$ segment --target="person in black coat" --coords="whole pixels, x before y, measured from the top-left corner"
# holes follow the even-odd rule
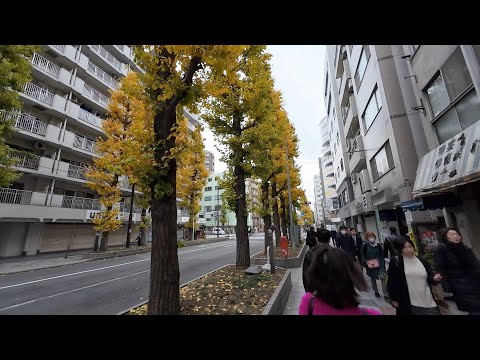
[[[399,237],[396,232],[396,228],[394,227],[390,227],[390,235],[389,235],[385,238],[384,247],[383,245],[384,251],[384,258],[390,259],[395,256],[399,255],[398,251],[395,248],[394,244],[395,240]]]
[[[341,226],[340,229],[340,234],[337,235],[336,242],[336,246],[346,252],[351,258],[354,262],[357,261],[357,250],[353,240],[351,236],[347,233],[347,229],[345,226]]]
[[[316,245],[316,238],[315,240],[316,233],[313,226],[311,226],[309,231],[307,233],[306,240],[306,244],[311,248]]]
[[[305,292],[309,292],[313,293],[313,289],[309,288],[308,281],[307,272],[310,265],[312,261],[314,252],[319,248],[318,244],[322,244],[330,246],[329,244],[330,238],[330,232],[327,230],[322,228],[317,231],[316,238],[313,239],[316,241],[316,245],[310,248],[305,255],[303,263],[302,272],[302,276]]]
[[[463,244],[461,236],[458,230],[454,228],[448,228],[442,231],[439,244],[435,252],[434,257],[435,265],[437,270],[445,279],[449,285],[455,301],[459,310],[468,312],[472,315],[480,315],[480,262],[471,249]]]
[[[431,292],[431,287],[441,281],[441,274],[434,274],[428,262],[421,257],[415,255],[415,247],[413,241],[407,237],[399,237],[395,240],[394,244],[400,255],[394,256],[391,260],[388,272],[387,288],[391,304],[396,310],[396,315],[440,315],[440,312]]]
[[[356,255],[358,259],[362,259],[361,258],[360,250],[364,242],[360,235],[357,233],[357,229],[355,228],[351,228],[350,230],[350,234],[354,242]]]

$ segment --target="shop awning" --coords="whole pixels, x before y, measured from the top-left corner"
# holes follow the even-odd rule
[[[454,194],[450,193],[446,193],[438,195],[427,196],[417,199],[400,203],[403,211],[413,211],[434,210],[441,209],[444,207],[448,207],[457,206],[458,202]]]
[[[440,193],[448,191],[457,186],[480,180],[480,122],[479,120],[461,133],[449,140],[445,142],[424,156],[420,161],[417,169],[417,173],[412,194],[414,198],[418,198],[430,194]]]

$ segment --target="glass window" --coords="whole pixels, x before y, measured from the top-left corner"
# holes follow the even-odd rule
[[[475,91],[471,91],[456,104],[455,107],[463,130],[480,120],[480,100]]]
[[[362,48],[359,60],[355,74],[355,80],[357,85],[357,89],[358,89],[365,73],[368,63],[370,56],[369,46],[364,46]]]
[[[370,161],[372,172],[373,177],[375,181],[389,171],[394,165],[390,146],[388,141],[382,148]]]
[[[341,171],[343,172],[344,168],[343,163],[343,159],[340,160]]]
[[[459,46],[452,54],[441,68],[441,72],[444,78],[444,82],[451,102],[472,83],[472,81],[462,53]]]
[[[427,89],[426,91],[433,113],[433,117],[435,117],[448,106],[450,102],[444,82],[441,73],[437,77]]]
[[[368,103],[362,116],[367,132],[370,127],[375,119],[382,105],[380,98],[380,97],[377,90],[378,90],[377,86],[376,86]]]
[[[208,191],[212,191],[212,187],[205,187],[205,191],[207,192]]]
[[[439,143],[442,143],[462,131],[460,123],[458,117],[454,108],[452,108],[443,115],[434,123],[437,133]]]
[[[211,201],[212,200],[212,196],[205,196],[204,199],[204,201]]]

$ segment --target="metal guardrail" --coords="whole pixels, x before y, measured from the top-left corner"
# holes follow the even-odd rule
[[[64,53],[65,47],[65,45],[50,45],[54,47],[61,52]]]
[[[28,191],[15,189],[5,188],[0,188],[0,203],[15,204],[21,204],[26,205],[30,204],[31,199],[32,195],[32,191]]]
[[[62,203],[62,207],[76,209],[82,209],[99,210],[101,209],[101,205],[99,200],[98,199],[86,198],[70,196],[63,196]]]
[[[114,89],[117,89],[119,86],[119,82],[114,79],[104,71],[102,70],[97,66],[91,62],[89,60],[87,70],[105,83],[109,86]]]
[[[0,112],[0,119],[7,120],[13,120],[14,122],[13,126],[19,129],[27,131],[43,136],[47,135],[46,134],[48,124],[44,123],[33,116],[29,114],[21,112]]]
[[[34,66],[38,67],[57,78],[59,77],[60,67],[56,65],[50,61],[36,53],[34,53],[32,57],[31,62]]]
[[[86,178],[85,174],[86,168],[81,166],[69,164],[67,175],[69,177],[86,180]]]
[[[106,96],[102,94],[97,90],[90,86],[85,83],[84,86],[83,93],[99,103],[103,104],[104,106],[108,106],[109,102],[109,98]]]
[[[39,166],[40,157],[36,155],[23,152],[14,150],[10,150],[8,156],[12,159],[16,159],[18,160],[15,166],[34,170],[38,170]]]
[[[87,123],[95,126],[99,128],[101,128],[103,120],[89,112],[83,109],[81,109],[79,110],[78,119],[79,119]]]
[[[99,45],[90,45],[91,49],[95,51],[95,52],[120,71],[122,70],[123,63],[122,63],[118,60],[109,52],[106,49]],[[123,45],[114,45],[118,48],[123,52]],[[118,47],[122,47],[121,49]]]
[[[54,94],[50,92],[46,89],[44,89],[30,82],[24,85],[23,93],[39,100],[52,106]]]
[[[73,145],[74,147],[88,151],[92,153],[96,153],[95,146],[95,142],[84,137],[83,136],[75,135]]]

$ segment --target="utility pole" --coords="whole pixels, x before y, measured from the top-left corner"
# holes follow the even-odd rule
[[[131,200],[130,207],[128,224],[127,229],[127,235],[126,244],[126,248],[129,248],[130,246],[131,229],[133,212],[134,194],[134,190],[135,184],[132,184],[131,197],[130,196]]]
[[[286,141],[286,167],[287,175],[288,195],[289,199],[290,227],[290,234],[292,246],[295,247],[297,246],[295,233],[294,229],[293,218],[292,200],[291,191],[290,174],[289,170],[288,145],[288,141]]]
[[[324,180],[323,175],[323,171],[321,157],[318,158],[319,163],[320,173],[322,188],[322,202],[321,200],[322,211],[323,223],[323,227],[326,228],[325,207],[324,209],[324,207],[326,195],[325,192]]]

